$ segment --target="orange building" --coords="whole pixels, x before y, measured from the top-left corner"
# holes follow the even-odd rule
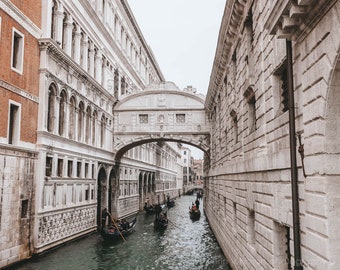
[[[41,19],[41,1],[33,0],[20,1],[0,1],[0,113],[1,117],[0,126],[0,240],[0,268],[1,268],[31,256],[32,252],[32,230],[34,206],[34,172],[37,156],[35,148],[37,136],[36,132],[37,128],[39,79],[39,50],[38,39],[41,35],[40,25]]]

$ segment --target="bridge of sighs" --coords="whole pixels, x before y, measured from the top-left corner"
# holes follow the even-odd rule
[[[151,84],[143,91],[123,97],[114,107],[114,126],[113,130],[115,161],[116,167],[110,172],[108,187],[98,186],[99,197],[98,212],[101,206],[100,200],[104,203],[108,198],[108,207],[113,214],[117,214],[119,206],[118,198],[119,184],[119,173],[112,173],[112,171],[118,172],[121,158],[128,150],[139,145],[152,142],[162,142],[169,141],[178,142],[191,145],[200,149],[209,156],[210,140],[210,131],[208,118],[205,112],[205,99],[203,95],[195,93],[195,90],[190,87],[183,90],[178,89],[176,85],[171,82],[156,84]],[[139,201],[139,208],[142,208],[145,197],[141,195]],[[139,179],[140,183],[149,182],[155,181],[155,179]],[[106,176],[99,173],[99,185]],[[144,193],[140,190],[140,194]]]

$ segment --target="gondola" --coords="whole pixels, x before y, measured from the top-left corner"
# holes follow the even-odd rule
[[[168,224],[168,220],[167,216],[162,213],[160,215],[155,217],[154,224],[154,228],[157,230],[165,230],[167,228]]]
[[[166,229],[168,225],[167,210],[167,206],[165,205],[157,205],[156,208],[156,213],[154,223],[154,228],[157,230],[162,230]]]
[[[155,214],[155,206],[153,205],[147,206],[149,205],[144,205],[144,210],[146,213],[147,214],[151,215],[149,214]]]
[[[102,228],[101,233],[102,236],[104,240],[115,241],[121,239],[125,240],[125,236],[129,235],[133,231],[137,221],[137,220],[136,216],[132,221],[128,222],[129,221],[121,220],[116,222],[109,227],[105,228]]]
[[[194,205],[190,208],[189,209],[190,218],[193,220],[198,220],[200,218],[201,214],[200,210]]]
[[[173,199],[168,199],[167,202],[167,207],[169,207],[170,208],[175,206],[175,200]]]

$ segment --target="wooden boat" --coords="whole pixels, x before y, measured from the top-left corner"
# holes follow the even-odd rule
[[[155,214],[155,205],[149,205],[151,206],[145,205],[144,207],[144,211],[148,214]]]
[[[168,225],[167,210],[168,209],[166,205],[157,205],[156,208],[156,213],[154,223],[154,228],[157,230],[162,230],[166,229]]]
[[[114,224],[107,228],[102,228],[101,233],[102,236],[104,240],[108,240],[112,241],[116,240],[121,239],[125,240],[125,236],[129,235],[133,231],[136,224],[137,219],[136,217],[131,221],[129,222],[125,220],[121,220],[114,223]]]
[[[190,217],[192,220],[198,220],[200,218],[201,214],[200,210],[198,209],[197,208],[194,204],[190,209],[189,207],[189,211]]]
[[[160,215],[155,217],[154,224],[154,228],[157,230],[163,230],[167,228],[168,224],[168,220],[167,216],[161,213]]]
[[[167,207],[169,207],[170,208],[175,206],[175,200],[173,199],[168,199],[167,202]]]

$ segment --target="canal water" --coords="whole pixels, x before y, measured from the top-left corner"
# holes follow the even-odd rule
[[[202,199],[200,206],[202,214],[201,218],[197,221],[192,221],[189,217],[189,207],[195,200],[195,195],[186,195],[175,200],[176,206],[168,210],[169,226],[164,232],[155,231],[153,225],[154,215],[147,215],[142,211],[137,218],[137,224],[133,233],[126,237],[126,243],[122,240],[116,243],[110,243],[104,242],[100,235],[96,233],[77,241],[72,242],[46,254],[33,259],[21,265],[17,265],[14,269],[21,270],[63,270],[67,269],[78,270],[154,270],[190,270],[194,269],[211,270],[231,270],[210,228],[202,210],[204,206]]]

